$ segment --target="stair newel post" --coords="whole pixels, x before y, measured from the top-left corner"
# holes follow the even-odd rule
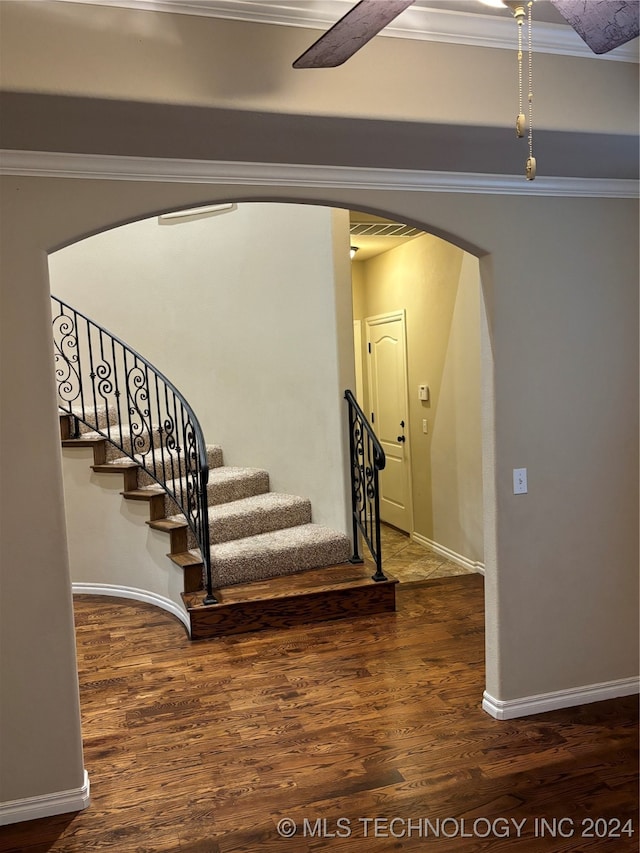
[[[364,561],[359,552],[359,539],[357,519],[358,506],[358,502],[355,469],[358,463],[354,432],[356,427],[355,412],[350,403],[349,398],[345,396],[348,402],[350,461],[350,474],[352,509],[352,532],[353,554],[349,561],[354,564],[362,564]]]
[[[212,605],[218,603],[213,593],[210,548],[209,525],[207,491],[207,487],[209,471],[207,463],[200,467],[200,503],[201,523],[200,527],[201,531],[201,548],[204,566],[206,591],[206,595],[203,599],[203,605]]]
[[[386,462],[384,451],[372,427],[351,391],[347,390],[344,394],[349,406],[350,464],[352,499],[352,514],[354,549],[354,556],[351,562],[364,562],[359,558],[358,545],[358,531],[360,532],[375,561],[376,571],[372,578],[376,582],[388,580],[382,570],[382,561],[380,532],[379,471],[384,469]]]

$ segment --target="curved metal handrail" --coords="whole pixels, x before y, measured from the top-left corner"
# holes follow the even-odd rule
[[[206,446],[201,426],[190,404],[170,380],[144,357],[115,335],[52,294],[55,374],[60,409],[106,438],[124,454],[140,465],[165,491],[175,502],[183,513],[202,554],[206,592],[204,604],[216,603],[212,588],[207,489],[209,471]]]
[[[379,472],[385,468],[386,460],[384,451],[373,429],[351,391],[347,389],[344,394],[349,410],[350,469],[351,477],[353,540],[354,554],[351,562],[363,562],[359,555],[358,538],[358,531],[360,531],[376,563],[376,572],[372,579],[376,581],[388,580],[382,571],[382,558],[380,538]]]

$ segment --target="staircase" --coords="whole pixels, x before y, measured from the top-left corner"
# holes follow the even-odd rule
[[[205,444],[200,428],[188,404],[162,375],[131,349],[115,350],[126,345],[70,307],[52,299],[60,313],[54,319],[62,446],[92,448],[94,473],[123,473],[123,499],[146,502],[149,509],[149,526],[169,536],[169,558],[183,570],[183,601],[189,615],[192,639],[375,613],[395,609],[395,580],[384,577],[378,564],[374,578],[356,554],[350,563],[350,540],[343,534],[312,522],[311,502],[304,498],[269,491],[269,473],[261,469],[224,466],[222,447]],[[79,341],[83,322],[87,328],[87,343]]]

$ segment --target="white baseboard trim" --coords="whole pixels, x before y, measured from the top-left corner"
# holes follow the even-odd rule
[[[8,801],[0,804],[0,826],[67,813],[81,811],[87,808],[90,803],[90,784],[88,774],[85,769],[83,785],[79,788]]]
[[[126,598],[154,605],[170,613],[179,619],[190,634],[190,624],[187,612],[170,599],[149,591],[117,585],[90,583],[73,582],[72,587],[73,594],[80,594],[101,595]]]
[[[610,699],[623,697],[640,692],[640,678],[632,677],[608,682],[503,701],[495,698],[485,691],[483,697],[482,708],[488,714],[498,720],[506,720]]]
[[[445,557],[449,560],[473,572],[483,574],[485,573],[485,565],[483,562],[473,561],[468,558],[413,531],[411,535],[411,539]]]

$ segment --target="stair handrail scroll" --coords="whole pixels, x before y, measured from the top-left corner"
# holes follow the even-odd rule
[[[352,503],[353,547],[354,552],[351,563],[363,563],[359,554],[358,533],[360,532],[371,553],[376,565],[376,571],[372,578],[375,582],[388,580],[382,570],[382,558],[380,536],[380,507],[379,472],[385,468],[386,460],[384,451],[369,421],[350,390],[346,390],[344,396],[348,403],[349,417],[350,464]]]
[[[146,359],[115,335],[52,294],[54,357],[59,408],[74,419],[74,437],[79,437],[79,421],[101,435],[144,469],[176,503],[184,515],[201,552],[204,568],[205,604],[216,604],[212,584],[207,488],[209,473],[207,450],[201,426],[189,403],[172,382]]]

